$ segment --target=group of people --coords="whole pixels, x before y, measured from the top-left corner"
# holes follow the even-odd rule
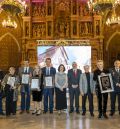
[[[55,109],[58,110],[58,113],[61,114],[61,110],[66,109],[67,109],[66,88],[69,88],[69,93],[70,99],[69,97],[70,102],[69,113],[73,113],[75,110],[77,114],[80,114],[79,100],[79,96],[82,95],[82,115],[85,116],[86,112],[86,101],[88,97],[90,114],[93,118],[94,116],[94,111],[93,96],[96,92],[98,103],[98,118],[102,118],[103,116],[106,120],[108,117],[106,113],[107,109],[108,93],[102,93],[101,90],[98,78],[99,75],[104,75],[109,73],[111,74],[114,88],[114,92],[110,92],[111,106],[110,116],[113,116],[115,113],[115,109],[116,97],[118,97],[118,106],[119,116],[120,114],[120,61],[116,60],[114,63],[114,68],[108,69],[110,70],[104,69],[104,64],[102,60],[98,60],[96,70],[92,72],[90,72],[90,66],[85,64],[84,69],[84,73],[79,69],[77,67],[77,63],[75,62],[72,63],[72,68],[68,70],[67,74],[65,71],[66,71],[64,64],[60,64],[58,68],[58,72],[56,72],[56,70],[52,65],[51,58],[46,58],[45,62],[46,66],[42,68],[41,69],[39,65],[36,65],[33,70],[33,68],[29,66],[29,61],[24,61],[24,66],[20,67],[17,75],[14,67],[10,67],[9,69],[9,73],[7,73],[4,77],[2,71],[0,71],[0,106],[0,115],[4,115],[4,113],[2,107],[2,100],[3,94],[5,94],[6,102],[6,108],[5,106],[6,112],[6,116],[10,116],[11,114],[15,115],[16,113],[17,101],[18,93],[18,89],[20,86],[21,100],[21,109],[20,114],[26,113],[30,113],[30,102],[31,102],[30,98],[32,92],[32,96],[34,105],[34,109],[32,113],[33,114],[40,115],[42,112],[42,99],[43,101],[44,109],[43,113],[46,114],[49,109],[50,114],[53,114],[54,104],[55,102]],[[39,88],[33,88],[32,79],[36,79],[38,83],[34,83],[39,86],[37,87]]]

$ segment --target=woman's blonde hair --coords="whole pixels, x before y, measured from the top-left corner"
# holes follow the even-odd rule
[[[40,66],[39,65],[35,65],[34,71],[33,72],[33,76],[37,75],[36,74],[36,67],[40,68],[39,69],[38,73],[40,77],[42,72]]]

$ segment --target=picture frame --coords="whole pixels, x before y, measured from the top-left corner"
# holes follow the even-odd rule
[[[111,74],[106,74],[104,75],[99,75],[98,78],[99,83],[100,87],[101,93],[106,93],[113,92],[114,91],[113,82]]]
[[[31,90],[40,90],[40,86],[38,85],[40,85],[39,78],[32,78],[31,83]]]
[[[22,74],[22,84],[29,84],[29,74]]]
[[[51,76],[46,76],[44,80],[44,85],[47,87],[52,87],[53,85],[53,77]]]
[[[7,84],[13,87],[15,86],[15,77],[8,77]]]

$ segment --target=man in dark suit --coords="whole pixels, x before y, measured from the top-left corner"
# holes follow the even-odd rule
[[[104,75],[109,73],[109,71],[105,69],[104,70],[104,65],[103,60],[98,60],[97,63],[97,68],[94,72],[93,80],[96,81],[96,87],[95,87],[98,103],[98,111],[99,113],[98,118],[100,118],[105,117],[103,118],[108,119],[108,117],[106,113],[107,108],[108,94],[109,93],[101,93],[100,86],[98,78],[99,75],[103,76]]]
[[[51,58],[46,58],[46,67],[43,67],[42,70],[44,81],[44,92],[43,90],[44,98],[44,113],[47,113],[48,109],[48,97],[49,99],[49,107],[51,115],[53,112],[53,103],[54,89],[54,80],[56,72],[56,69],[53,67],[51,67]],[[46,80],[48,80],[51,79],[52,80],[52,84],[51,84]]]
[[[19,74],[21,85],[21,110],[20,114],[24,113],[25,109],[27,113],[29,113],[30,105],[30,84],[29,86],[30,81],[29,83],[31,76],[32,78],[32,74],[33,70],[32,67],[29,66],[29,61],[28,60],[24,61],[24,66],[19,68]],[[28,79],[25,79],[26,80],[28,80],[28,82],[23,81],[24,79],[23,78],[26,76],[28,76]],[[24,77],[23,76],[24,74]]]
[[[3,71],[0,69],[0,115],[4,115],[2,107],[2,88],[1,84],[2,80],[4,77]]]
[[[120,61],[118,60],[117,59],[114,63],[114,68],[110,69],[110,73],[112,74],[113,84],[114,88],[114,92],[111,92],[110,96],[111,102],[111,109],[110,116],[113,116],[115,112],[115,107],[116,97],[118,97],[118,106],[119,116],[120,114]]]
[[[80,76],[82,72],[80,69],[77,69],[77,64],[78,63],[74,62],[72,64],[72,69],[68,70],[68,84],[70,95],[70,112],[71,114],[74,110],[73,103],[74,105],[74,98],[75,96],[75,101],[76,113],[80,114],[78,113],[80,113],[79,110],[79,100],[80,90],[79,86]]]

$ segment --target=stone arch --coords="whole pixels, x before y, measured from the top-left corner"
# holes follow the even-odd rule
[[[117,34],[120,35],[120,32],[117,31],[113,33],[109,39],[106,44],[106,51],[108,51],[108,47],[109,47],[111,41]]]
[[[0,68],[6,71],[10,66],[13,66],[17,68],[19,67],[19,65],[21,58],[21,50],[20,45],[17,39],[14,35],[9,32],[4,34],[0,37],[0,58],[1,62],[0,64]]]
[[[2,41],[2,38],[3,40],[6,36],[10,35],[9,36],[13,38],[13,39],[17,45],[18,46],[18,50],[20,53],[20,46],[18,41],[14,35],[9,32],[7,33],[6,33],[0,37],[0,41]]]

